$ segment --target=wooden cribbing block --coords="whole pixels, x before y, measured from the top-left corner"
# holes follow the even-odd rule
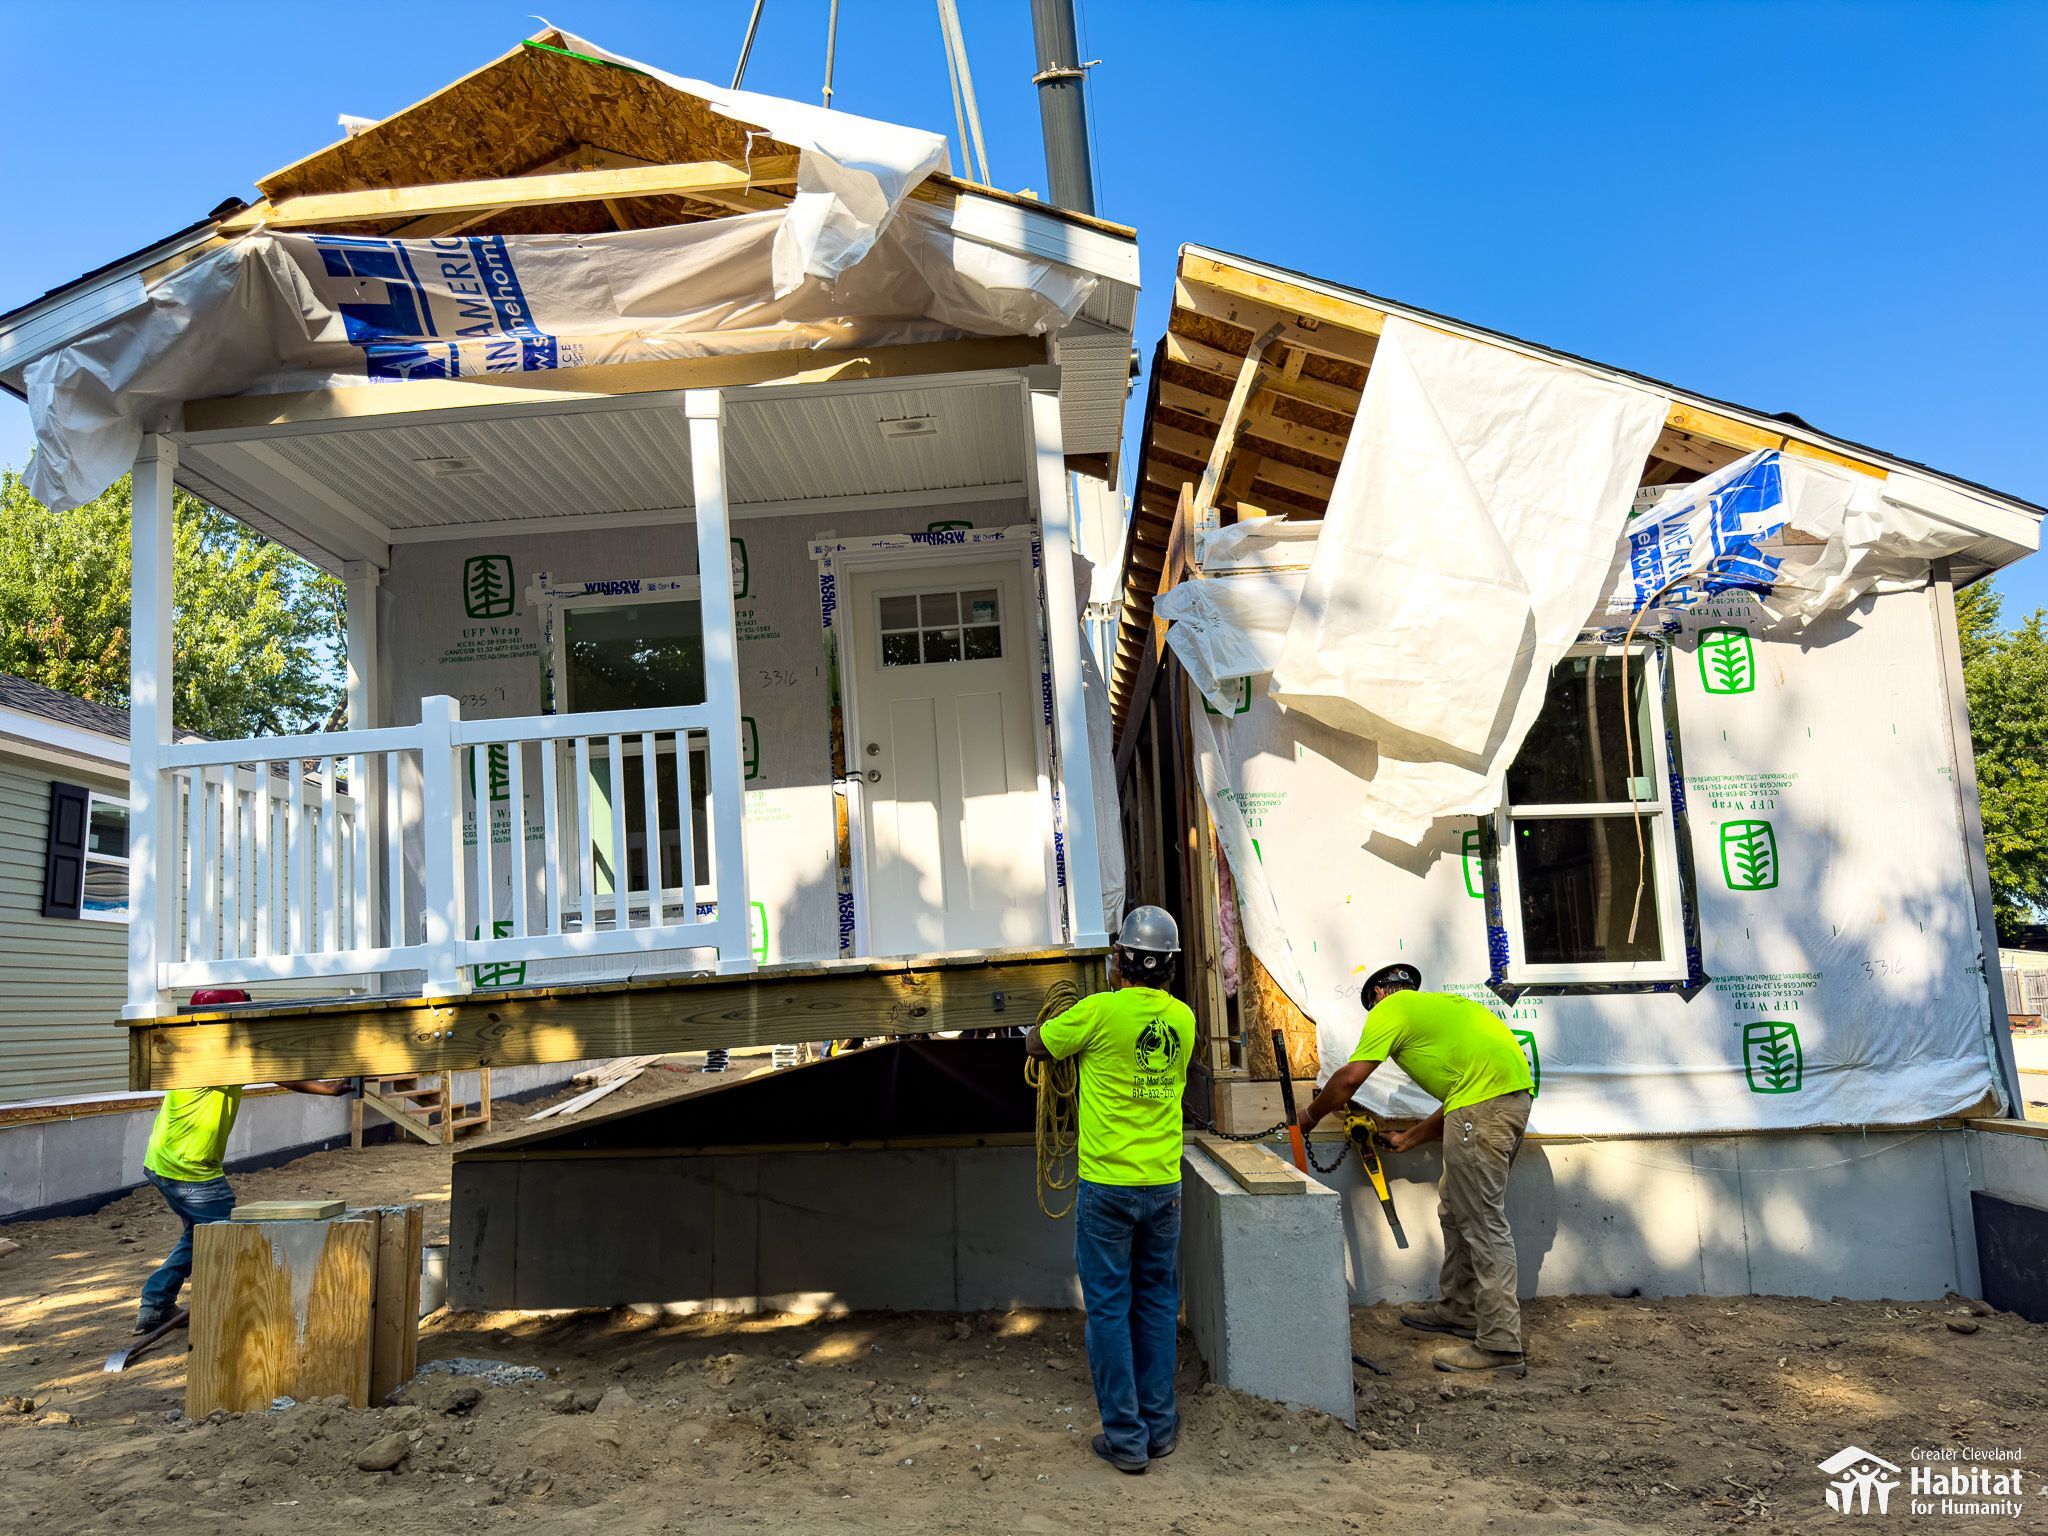
[[[357,1407],[367,1407],[372,1355],[371,1329],[380,1222],[370,1217],[344,1217],[325,1221],[231,1222],[196,1227],[186,1406],[187,1417],[202,1418],[217,1409],[247,1411],[265,1408],[280,1395],[300,1400],[339,1395]]]
[[[251,1222],[294,1220],[323,1220],[340,1216],[344,1209],[344,1201],[324,1199],[279,1199],[251,1202],[237,1206],[232,1213],[232,1220]]]
[[[1299,1195],[1306,1192],[1307,1182],[1305,1177],[1269,1150],[1256,1144],[1231,1142],[1205,1135],[1194,1139],[1248,1193],[1266,1195]]]
[[[380,1220],[373,1310],[369,1402],[380,1406],[397,1388],[410,1381],[416,1370],[423,1239],[421,1206],[412,1204],[359,1213]]]

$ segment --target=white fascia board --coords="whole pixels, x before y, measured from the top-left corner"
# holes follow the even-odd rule
[[[1182,245],[1176,268],[1191,254],[1257,276],[1311,290],[1343,303],[1358,304],[1526,357],[1632,387],[1667,394],[1673,401],[1738,420],[1772,434],[1885,467],[1888,487],[1911,482],[1915,494],[1895,498],[1992,537],[2017,544],[2022,552],[2038,547],[2043,512],[2025,503],[1996,495],[1875,450],[1733,404],[1698,395],[1666,383],[1559,352],[1447,317],[1409,308],[1381,296],[1261,263],[1235,254],[1193,244]],[[1925,506],[1914,497],[1938,491],[1950,493],[1942,507]],[[2024,522],[2023,538],[2012,538]]]
[[[1135,239],[1112,235],[1056,216],[964,191],[953,206],[951,228],[956,235],[1017,254],[1053,261],[1135,289],[1139,286],[1139,254]]]
[[[0,707],[0,750],[15,751],[44,760],[55,754],[64,760],[113,772],[116,777],[126,777],[130,752],[126,741],[15,709]]]
[[[1885,500],[2014,546],[2016,559],[2039,549],[2042,518],[2020,507],[1921,472],[1898,468],[1888,475],[1881,493]]]
[[[20,371],[35,358],[56,350],[107,321],[147,302],[147,290],[142,274],[163,262],[216,239],[211,226],[187,232],[139,253],[114,268],[60,290],[26,308],[0,329],[0,375],[19,385]]]

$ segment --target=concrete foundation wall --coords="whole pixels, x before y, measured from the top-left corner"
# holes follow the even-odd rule
[[[1523,1296],[1567,1294],[1722,1295],[1764,1294],[1927,1300],[1952,1289],[1975,1295],[1979,1276],[1968,1193],[1986,1166],[1988,1136],[1959,1130],[1682,1138],[1654,1141],[1530,1142],[1516,1161],[1508,1189]],[[1441,1154],[1431,1148],[1386,1159],[1390,1185],[1408,1244],[1398,1247],[1384,1212],[1353,1158],[1324,1180],[1343,1196],[1351,1291],[1355,1302],[1418,1301],[1434,1297],[1442,1250],[1436,1196]],[[2002,1153],[2015,1166],[2025,1165],[2024,1153]],[[2048,1159],[2037,1176],[2048,1185]]]
[[[636,1157],[581,1156],[456,1162],[449,1260],[449,1305],[457,1310],[658,1305],[685,1311],[971,1310],[1079,1306],[1071,1217],[1051,1222],[1037,1208],[1033,1148],[1011,1147]]]
[[[1280,1402],[1319,1409],[1351,1422],[1354,1416],[1348,1300],[1343,1279],[1345,1239],[1341,1197],[1308,1179],[1301,1194],[1251,1194],[1199,1148],[1189,1147],[1184,1161],[1181,1263],[1184,1317],[1213,1379],[1229,1387]]]
[[[96,1206],[144,1183],[143,1158],[160,1099],[139,1095],[132,1108],[0,1126],[0,1221],[27,1219]],[[286,1093],[246,1096],[227,1150],[229,1172],[348,1142],[350,1100]],[[586,1064],[572,1063],[493,1069],[492,1082],[495,1101],[544,1091],[568,1080]],[[475,1102],[477,1073],[456,1073],[456,1090],[467,1102]],[[374,1113],[367,1116],[367,1129],[383,1122]]]

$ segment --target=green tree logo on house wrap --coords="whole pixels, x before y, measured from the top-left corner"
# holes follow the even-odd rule
[[[1483,900],[1485,895],[1484,878],[1483,840],[1481,831],[1476,828],[1464,831],[1461,836],[1461,863],[1465,890],[1468,897]]]
[[[764,901],[749,902],[751,950],[755,964],[767,964],[769,944],[768,920]]]
[[[527,967],[524,961],[472,966],[472,983],[475,988],[496,988],[519,987],[526,985]],[[495,921],[492,926],[492,937],[498,939],[513,937],[513,922],[508,919]],[[480,927],[472,929],[472,940],[480,937]]]
[[[748,554],[745,540],[733,537],[730,541],[730,561],[732,596],[734,600],[746,599],[750,594],[750,578]]]
[[[743,758],[743,781],[752,781],[760,777],[758,727],[754,717],[742,715],[741,720],[741,739]]]
[[[1725,822],[1720,829],[1720,851],[1724,878],[1730,890],[1755,891],[1774,889],[1779,885],[1779,859],[1774,830],[1770,822],[1761,818]]]
[[[1248,676],[1232,679],[1225,692],[1233,705],[1228,712],[1232,717],[1247,714],[1251,706],[1251,680]],[[1220,716],[1226,712],[1217,709],[1204,694],[1203,706],[1206,713]]]
[[[471,789],[478,799],[493,802],[507,801],[510,797],[509,748],[507,744],[489,744],[481,753],[471,748],[469,754]]]
[[[1515,1028],[1511,1033],[1521,1047],[1529,1066],[1532,1081],[1531,1092],[1532,1099],[1540,1095],[1541,1069],[1540,1052],[1532,1032]]]
[[[463,590],[466,615],[471,618],[484,619],[509,616],[514,610],[516,597],[513,567],[509,555],[476,555],[465,560],[463,575]]]
[[[1745,1071],[1750,1091],[1760,1094],[1787,1094],[1799,1091],[1803,1085],[1803,1051],[1796,1026],[1788,1021],[1758,1021],[1745,1024],[1743,1038]]]
[[[1709,694],[1743,694],[1755,690],[1756,668],[1753,643],[1748,631],[1738,626],[1721,626],[1703,629],[1699,636],[1697,654],[1702,688]]]

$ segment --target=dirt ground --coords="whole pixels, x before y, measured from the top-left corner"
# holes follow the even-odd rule
[[[182,1353],[165,1348],[118,1376],[100,1366],[125,1341],[140,1283],[175,1237],[175,1221],[148,1190],[90,1216],[4,1228],[23,1247],[0,1264],[0,1528],[58,1533],[223,1531],[332,1536],[421,1531],[926,1533],[1131,1531],[1193,1536],[1412,1529],[1480,1533],[1799,1531],[1857,1523],[1827,1511],[1815,1462],[1854,1442],[1905,1463],[1913,1447],[2024,1447],[2029,1467],[2023,1517],[1916,1518],[1915,1530],[2048,1530],[2048,1330],[1959,1302],[1895,1304],[1777,1299],[1545,1299],[1528,1306],[1532,1369],[1526,1381],[1456,1382],[1430,1370],[1431,1340],[1401,1328],[1391,1307],[1354,1313],[1354,1348],[1392,1373],[1359,1372],[1358,1430],[1206,1385],[1184,1338],[1181,1448],[1142,1477],[1119,1476],[1087,1453],[1095,1423],[1078,1315],[1057,1313],[677,1320],[628,1312],[548,1316],[438,1314],[423,1325],[421,1359],[476,1357],[542,1368],[545,1383],[497,1386],[426,1376],[402,1405],[355,1412],[330,1401],[196,1424],[182,1418]],[[360,1203],[423,1201],[431,1238],[446,1233],[448,1154],[414,1143],[321,1154],[235,1180],[243,1199],[330,1193]],[[613,1096],[606,1106],[703,1082],[658,1072]],[[380,1440],[394,1470],[358,1467]],[[538,1105],[503,1111],[500,1136]]]

